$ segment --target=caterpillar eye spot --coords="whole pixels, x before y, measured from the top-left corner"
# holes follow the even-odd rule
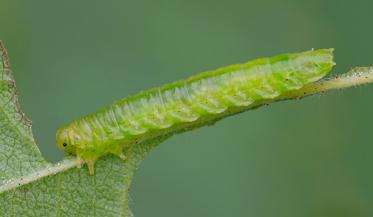
[[[62,146],[65,147],[68,145],[65,143],[63,143]]]

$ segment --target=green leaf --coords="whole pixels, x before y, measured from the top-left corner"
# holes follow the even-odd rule
[[[167,136],[160,137],[150,142],[130,147],[126,153],[128,158],[125,162],[114,156],[105,157],[96,162],[96,172],[94,176],[89,176],[87,168],[79,169],[74,158],[66,158],[61,162],[53,165],[45,161],[35,143],[31,129],[31,123],[20,110],[17,99],[16,88],[5,49],[0,40],[0,216],[122,216],[127,217],[133,215],[128,207],[128,192],[134,172],[145,155],[154,147],[169,137]],[[345,76],[310,84],[301,89],[280,97],[275,100],[295,99],[332,89],[339,89],[361,84],[373,82],[373,67],[357,68]]]
[[[45,161],[35,143],[31,130],[31,124],[20,110],[17,100],[16,89],[5,49],[0,42],[0,79],[0,180],[1,184],[0,191],[0,216],[132,216],[127,204],[128,198],[128,191],[134,171],[146,153],[156,144],[162,140],[161,138],[149,144],[134,147],[128,151],[128,160],[124,162],[114,157],[109,156],[97,162],[95,176],[89,176],[87,168],[79,169],[75,167],[75,161],[68,158],[56,165],[52,165]]]
[[[31,130],[31,123],[20,110],[19,107],[15,83],[14,79],[13,79],[9,62],[6,51],[0,41],[0,182],[3,182],[11,178],[15,178],[23,176],[41,168],[48,166],[48,163],[44,160],[35,144]]]

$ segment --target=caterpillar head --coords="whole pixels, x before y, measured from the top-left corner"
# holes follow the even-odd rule
[[[63,127],[59,129],[58,128],[56,135],[56,142],[58,147],[65,152],[71,154],[76,155],[76,148],[77,148],[75,140],[75,136],[73,131],[67,127]]]

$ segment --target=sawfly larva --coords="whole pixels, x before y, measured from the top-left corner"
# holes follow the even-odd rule
[[[94,174],[94,162],[100,157],[110,153],[126,159],[124,151],[129,147],[162,136],[170,135],[195,128],[210,124],[224,117],[263,105],[281,98],[281,96],[292,90],[296,90],[311,82],[315,82],[325,76],[335,64],[333,60],[333,49],[320,49],[299,53],[283,54],[268,58],[261,58],[241,64],[232,65],[214,70],[201,73],[182,80],[144,91],[136,95],[125,98],[101,109],[94,113],[83,117],[59,129],[56,135],[56,140],[59,147],[66,152],[77,156],[78,161],[87,163],[90,174]]]

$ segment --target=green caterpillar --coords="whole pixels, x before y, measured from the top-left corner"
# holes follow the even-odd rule
[[[283,54],[268,58],[261,58],[241,64],[232,65],[214,70],[201,73],[194,76],[142,92],[136,95],[125,98],[103,108],[92,114],[83,117],[57,130],[56,140],[59,148],[70,154],[77,156],[78,161],[87,163],[90,174],[94,174],[94,162],[100,157],[110,153],[126,159],[124,152],[127,147],[147,141],[159,136],[170,136],[175,133],[210,124],[224,117],[263,105],[280,98],[289,91],[300,89],[306,84],[319,80],[327,74],[335,64],[333,60],[333,49],[320,49],[299,53]]]

